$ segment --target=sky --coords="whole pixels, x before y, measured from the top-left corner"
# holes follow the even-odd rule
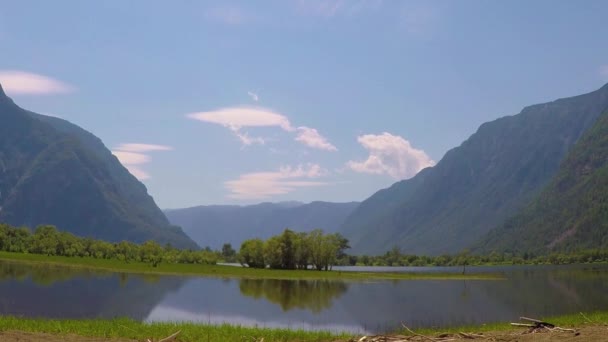
[[[271,201],[360,201],[399,180],[411,178],[422,169],[436,164],[448,150],[458,146],[487,121],[517,113],[525,106],[589,92],[608,82],[608,1],[501,1],[275,0],[256,1],[54,0],[0,0],[0,83],[17,104],[29,110],[66,119],[97,135],[131,173],[143,182],[162,209],[212,204],[247,204]]]

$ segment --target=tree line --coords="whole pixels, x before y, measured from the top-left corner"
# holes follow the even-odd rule
[[[398,246],[394,248],[382,255],[374,256],[363,255],[354,257],[356,260],[354,264],[368,266],[459,266],[478,265],[501,264],[568,264],[583,263],[608,262],[608,250],[604,249],[584,249],[565,252],[555,252],[544,255],[536,255],[528,253],[516,254],[508,252],[500,253],[495,251],[488,254],[474,254],[467,250],[457,254],[451,255],[427,256],[421,255],[403,254]]]
[[[281,234],[273,236],[265,241],[261,239],[251,239],[243,241],[237,256],[239,262],[244,266],[253,268],[296,269],[305,270],[309,268],[328,271],[342,260],[348,257],[344,251],[349,248],[348,240],[338,233],[332,234],[326,234],[319,229],[308,232],[295,232],[286,228]]]
[[[209,250],[194,251],[190,250],[179,250],[168,245],[162,246],[154,241],[147,241],[141,244],[125,241],[114,243],[95,239],[78,237],[68,232],[60,231],[50,225],[42,225],[37,227],[33,233],[26,227],[13,227],[6,224],[0,224],[0,251],[39,254],[51,256],[82,257],[92,257],[98,259],[114,259],[126,262],[141,262],[148,263],[155,267],[161,263],[210,264],[217,264],[218,254]]]

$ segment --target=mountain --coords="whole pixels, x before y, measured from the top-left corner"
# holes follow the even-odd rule
[[[340,229],[341,233],[351,240],[352,254],[381,254],[395,246],[401,247],[403,253],[430,254],[454,253],[470,246],[530,202],[556,173],[562,160],[570,149],[608,106],[608,84],[600,89],[591,93],[524,108],[519,114],[505,117],[481,125],[477,131],[460,146],[449,151],[436,166],[423,170],[411,179],[398,182],[387,189],[381,190],[363,202],[349,217]]]
[[[126,170],[97,137],[79,127],[61,119],[41,115],[22,109],[6,96],[0,85],[0,222],[6,222],[12,225],[34,227],[41,224],[51,224],[77,235],[112,241],[126,240],[140,242],[151,239],[183,248],[199,248],[179,227],[172,226],[142,184]]]
[[[280,203],[263,203],[255,205],[245,206],[216,205],[208,206],[199,206],[190,208],[166,210],[165,212],[171,223],[181,226],[188,235],[201,246],[208,246],[215,249],[221,248],[224,243],[231,243],[236,250],[244,240],[252,238],[260,238],[264,239],[277,234],[286,228],[298,231],[310,231],[317,228],[322,229],[326,232],[335,232],[345,219],[357,206],[358,202],[342,203],[316,202],[305,204],[297,202],[282,202]]]
[[[608,248],[608,109],[571,150],[561,165],[557,174],[546,188],[523,210],[496,229],[492,230],[478,246],[479,250],[489,252],[495,250],[520,254],[540,254],[552,251],[599,248]]]

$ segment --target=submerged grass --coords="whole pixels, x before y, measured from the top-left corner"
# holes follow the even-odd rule
[[[178,340],[183,342],[206,341],[259,341],[263,338],[264,342],[279,341],[331,341],[339,339],[345,340],[350,339],[352,335],[346,334],[298,330],[246,327],[235,325],[207,325],[191,323],[143,323],[124,318],[120,318],[109,320],[63,320],[27,319],[8,316],[0,316],[0,331],[18,331],[36,333],[45,333],[57,335],[64,335],[73,334],[85,337],[112,338],[130,339],[140,341],[152,340],[157,341],[174,333],[181,330]]]
[[[107,270],[118,272],[203,276],[229,278],[255,278],[278,279],[324,279],[347,280],[406,280],[425,279],[448,280],[464,279],[473,280],[498,280],[503,279],[500,275],[486,274],[477,274],[465,275],[457,273],[407,273],[385,272],[353,272],[302,270],[286,270],[256,269],[241,267],[221,265],[179,264],[172,264],[162,263],[156,267],[152,267],[149,263],[135,262],[128,262],[112,259],[99,259],[88,257],[47,256],[35,254],[0,252],[0,260],[37,264],[47,264]]]

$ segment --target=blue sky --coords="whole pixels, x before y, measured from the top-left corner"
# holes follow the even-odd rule
[[[253,203],[264,201],[311,200],[341,201],[360,200],[400,179],[412,177],[417,171],[440,160],[447,150],[459,145],[485,121],[517,113],[525,106],[594,90],[608,81],[608,1],[398,1],[367,0],[288,1],[56,1],[2,0],[0,8],[0,81],[9,95],[24,108],[70,120],[97,135],[146,186],[162,208],[176,208],[200,204]]]

